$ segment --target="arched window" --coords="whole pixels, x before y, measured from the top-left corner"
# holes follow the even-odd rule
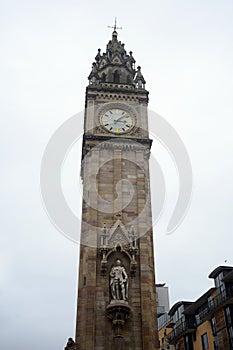
[[[102,73],[101,81],[104,83],[106,82],[106,74],[104,73]]]
[[[119,83],[120,81],[120,76],[117,70],[113,73],[113,82],[115,83]]]

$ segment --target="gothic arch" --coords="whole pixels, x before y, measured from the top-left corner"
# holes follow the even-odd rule
[[[120,83],[120,75],[118,71],[119,70],[115,70],[113,74],[113,82],[116,83]]]

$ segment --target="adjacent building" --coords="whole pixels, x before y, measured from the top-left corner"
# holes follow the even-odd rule
[[[233,267],[227,266],[218,266],[208,277],[214,280],[214,286],[208,290],[199,298],[195,302],[185,301],[179,301],[169,310],[169,319],[162,325],[160,325],[159,333],[160,343],[160,349],[185,350],[233,350]]]
[[[167,286],[165,286],[165,283],[159,283],[161,284],[156,284],[156,291],[157,309],[157,313],[158,319],[166,313],[168,313],[170,308],[169,303],[169,291]]]

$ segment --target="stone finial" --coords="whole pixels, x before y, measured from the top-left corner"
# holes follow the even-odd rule
[[[64,349],[65,350],[78,350],[78,348],[76,344],[72,338],[68,338],[67,344],[66,345]]]
[[[118,33],[114,30],[112,34],[112,40],[117,40]]]
[[[103,228],[102,234],[100,238],[101,238],[101,244],[100,242],[101,246],[105,246],[107,242],[106,243],[107,233],[106,223],[104,223]]]
[[[100,61],[101,55],[101,50],[99,47],[98,52],[95,58],[95,59],[97,63]]]
[[[136,244],[137,234],[134,226],[131,226],[130,230],[130,234],[129,235],[132,247],[136,247]]]
[[[96,62],[94,62],[92,66],[92,69],[90,74],[88,78],[90,82],[90,84],[95,84],[99,82],[99,78],[97,66]]]

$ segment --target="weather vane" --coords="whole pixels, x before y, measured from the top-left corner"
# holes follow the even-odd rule
[[[108,26],[108,28],[113,28],[115,32],[117,29],[122,29],[122,27],[117,27],[117,19],[115,16],[115,22],[114,26]]]

